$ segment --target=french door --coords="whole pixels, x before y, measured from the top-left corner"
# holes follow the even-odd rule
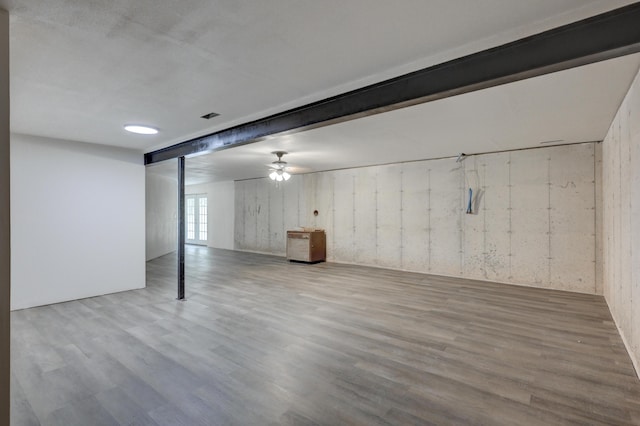
[[[185,195],[185,219],[186,235],[185,242],[189,244],[207,245],[208,235],[207,221],[208,207],[206,194]]]

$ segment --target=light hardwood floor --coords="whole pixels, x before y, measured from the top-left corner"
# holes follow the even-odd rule
[[[12,424],[17,425],[316,425],[466,425],[640,424],[640,384],[602,297],[327,263],[312,265],[289,263],[282,258],[189,246],[187,252],[187,302],[175,301],[175,255],[168,255],[148,263],[146,289],[12,312]]]

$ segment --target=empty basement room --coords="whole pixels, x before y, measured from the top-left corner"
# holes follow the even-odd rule
[[[1,97],[0,180],[0,424],[23,425],[639,425],[640,421],[640,30],[640,2],[620,0],[297,1],[74,1],[0,0],[0,89]]]

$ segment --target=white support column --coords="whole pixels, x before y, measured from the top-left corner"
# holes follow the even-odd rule
[[[10,418],[10,297],[11,277],[10,266],[11,262],[10,239],[10,126],[9,119],[10,115],[9,80],[9,13],[0,9],[0,424],[10,424]]]

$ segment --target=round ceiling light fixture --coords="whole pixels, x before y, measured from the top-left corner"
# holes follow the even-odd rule
[[[158,129],[149,126],[133,124],[129,124],[124,126],[124,129],[129,132],[137,134],[148,135],[154,135],[158,133]]]

